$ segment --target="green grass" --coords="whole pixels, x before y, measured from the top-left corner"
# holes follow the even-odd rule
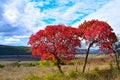
[[[79,70],[79,72],[76,72],[72,70],[64,74],[59,73],[55,72],[51,74],[49,74],[42,76],[38,75],[40,76],[31,75],[23,79],[24,80],[119,80],[120,79],[119,75],[120,77],[120,74],[116,73],[115,74],[116,70],[115,68],[111,74],[110,71],[111,73],[110,69],[106,69],[104,70],[93,70],[89,73],[82,74]]]
[[[77,76],[77,72],[76,72],[73,70],[71,70],[68,74],[69,77],[72,78],[76,78]]]
[[[42,80],[39,76],[35,75],[31,75],[27,77],[22,80]]]

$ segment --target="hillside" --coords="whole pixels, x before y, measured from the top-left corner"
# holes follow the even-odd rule
[[[21,46],[10,46],[4,45],[0,45],[0,55],[30,55],[31,54],[31,50],[30,52],[29,47]]]

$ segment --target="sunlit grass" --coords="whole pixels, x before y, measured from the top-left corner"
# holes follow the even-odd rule
[[[120,74],[116,74],[117,72],[118,71],[114,69],[115,67],[115,65],[113,61],[110,57],[106,58],[99,56],[95,56],[95,58],[90,56],[86,69],[86,71],[84,75],[82,73],[82,69],[84,61],[84,58],[79,60],[72,60],[71,62],[67,62],[66,65],[62,65],[62,69],[64,73],[64,75],[60,73],[59,72],[56,66],[54,65],[52,65],[51,67],[51,63],[49,63],[50,65],[49,65],[46,63],[44,64],[48,66],[40,66],[39,61],[19,61],[21,62],[16,61],[12,62],[8,61],[1,61],[0,64],[5,66],[2,68],[0,68],[0,80],[31,80],[35,77],[36,77],[36,80],[67,80],[90,80],[90,78],[94,78],[92,79],[97,80],[99,77],[99,80],[103,80],[107,77],[111,77],[115,79],[115,80],[119,80],[120,78]],[[19,67],[17,66],[20,65]],[[14,67],[13,65],[14,63]],[[31,79],[28,79],[30,78],[31,78]],[[18,64],[15,64],[16,63]],[[111,76],[112,75],[114,76]]]

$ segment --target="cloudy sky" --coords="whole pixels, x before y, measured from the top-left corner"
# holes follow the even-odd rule
[[[37,31],[44,28],[46,25],[57,24],[61,24],[70,25],[74,27],[76,27],[80,24],[85,20],[97,19],[102,20],[107,22],[111,25],[117,35],[118,34],[120,33],[120,0],[0,0],[0,44],[5,45],[24,46],[26,46],[30,35],[35,33]]]

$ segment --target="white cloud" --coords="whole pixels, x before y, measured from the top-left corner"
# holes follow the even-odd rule
[[[8,9],[7,7],[5,10],[4,16],[8,22],[13,23],[11,24],[15,24],[14,21],[15,23],[18,18],[19,14],[19,13],[16,8]],[[6,11],[6,9],[7,9],[7,10]]]
[[[71,0],[71,1],[66,0],[62,1],[64,0],[59,0],[54,3],[57,4],[56,7],[55,7],[48,9],[45,10],[41,12],[40,10],[41,10],[40,8],[36,8],[36,6],[40,6],[44,7],[46,5],[50,4],[50,1],[42,2],[43,1],[35,2],[30,2],[27,0],[8,0],[8,3],[4,4],[4,13],[3,15],[6,21],[10,24],[12,24],[12,26],[24,28],[25,30],[29,32],[29,34],[33,33],[39,30],[40,29],[42,29],[47,25],[49,24],[43,20],[45,19],[52,18],[56,20],[51,23],[52,24],[67,24],[71,23],[71,21],[75,20],[84,15],[83,13],[88,13],[86,14],[93,12],[94,10],[93,8],[97,9],[97,8],[101,7],[99,6],[105,3],[107,1],[96,2],[92,1],[84,1],[74,0],[76,1]],[[69,4],[67,3],[72,2],[73,6],[67,6],[64,4]],[[76,12],[83,12],[82,14],[80,13],[79,14]],[[98,4],[99,4],[99,5],[95,5]],[[92,4],[90,3],[92,2]]]
[[[21,42],[20,41],[20,39],[14,38],[8,38],[4,39],[4,44],[15,43]]]
[[[26,2],[23,0],[13,0],[15,1],[11,0],[8,0],[7,3],[3,4],[3,10],[4,8],[3,12],[3,16],[5,21],[7,21],[7,23],[14,25],[16,24],[21,16],[21,13],[22,9],[20,9],[24,7],[23,4],[24,3]]]
[[[13,36],[13,38],[21,39],[24,38],[28,38],[30,36],[24,35],[20,36]]]
[[[40,20],[46,15],[42,13],[41,13],[38,8],[34,8],[35,4],[30,2],[28,4],[27,2],[25,9],[24,8],[24,13],[22,14],[22,18],[20,19],[20,23],[24,25],[26,28],[32,32],[35,32],[39,30],[38,28],[40,28],[40,29],[43,28],[44,24],[45,26],[46,24]],[[41,27],[39,27],[39,26],[40,26]]]
[[[8,37],[4,37],[0,36],[0,46],[1,44],[4,45],[14,45],[19,46],[17,45],[22,46],[24,45],[25,46],[29,46],[27,44],[29,37],[30,36],[26,36],[25,35],[21,36],[16,36]]]
[[[88,14],[93,12],[97,9],[101,7],[103,5],[109,0],[105,1],[107,0],[99,1],[95,2],[94,0],[87,0],[89,1],[81,0],[56,0],[54,4],[56,5],[54,7],[48,6],[45,6],[51,4],[50,0],[46,1],[41,1],[41,0],[38,2],[31,2],[28,0],[8,0],[4,3],[0,2],[1,5],[3,10],[0,10],[2,13],[0,13],[0,17],[2,15],[1,19],[0,20],[0,27],[2,27],[2,32],[0,34],[1,37],[1,34],[4,39],[3,40],[0,36],[0,43],[6,41],[6,45],[7,43],[11,44],[16,43],[24,39],[28,39],[29,36],[34,33],[40,29],[43,29],[46,25],[53,24],[64,24],[69,25],[74,24],[71,22],[77,19],[81,19],[80,17],[84,15],[84,14]],[[44,21],[49,19],[49,18],[53,19],[53,21],[49,23],[46,22],[48,21]],[[42,9],[37,7],[37,5],[45,9],[43,11]],[[66,4],[70,3],[68,2],[72,2],[72,6]],[[3,37],[4,34],[4,36],[8,35],[10,37]],[[24,42],[22,42],[20,43],[24,44]],[[4,26],[8,26],[4,28]],[[9,30],[12,29],[11,31]],[[47,7],[47,9],[45,8]]]
[[[93,12],[97,9],[101,7],[101,5],[105,4],[107,1],[103,1],[99,2],[98,0],[98,2],[92,1],[81,1],[77,0],[73,1],[74,0],[70,1],[72,2],[73,5],[72,6],[68,6],[62,5],[60,4],[68,4],[66,3],[71,2],[67,0],[62,1],[64,0],[58,0],[58,4],[59,3],[57,7],[43,11],[42,13],[46,15],[42,18],[45,19],[49,18],[53,18],[56,20],[51,24],[61,24],[59,23],[70,25],[68,24],[73,24],[71,22],[77,19],[81,19],[79,18],[83,16],[86,14],[92,13]]]
[[[80,18],[78,17],[84,15],[82,14],[76,14],[76,12],[80,9],[82,5],[86,5],[83,3],[76,3],[76,4],[70,7],[61,15],[59,16],[62,18],[63,22],[67,22],[66,21],[68,22],[72,20],[75,20],[76,18]]]
[[[116,34],[120,33],[120,25],[119,27],[120,23],[119,25],[120,21],[120,8],[119,10],[120,6],[120,0],[114,0],[105,5],[100,9],[95,12],[84,18],[79,22],[74,24],[73,26],[76,27],[85,20],[97,19],[105,21],[110,24],[116,33]]]
[[[19,42],[21,40],[19,39],[12,38],[8,38],[4,40],[7,42]]]
[[[24,1],[26,0],[9,0],[8,3],[4,4],[4,8],[3,15],[4,19],[3,20],[5,24],[5,22],[9,24],[10,24],[14,27],[19,27],[23,28],[32,33],[38,31],[39,28],[42,29],[40,28],[43,26],[46,25],[41,19],[43,18],[44,14],[40,13],[40,10],[37,8],[35,8],[36,3],[34,2],[28,2],[28,0]],[[41,27],[40,27],[38,26],[41,26]]]

